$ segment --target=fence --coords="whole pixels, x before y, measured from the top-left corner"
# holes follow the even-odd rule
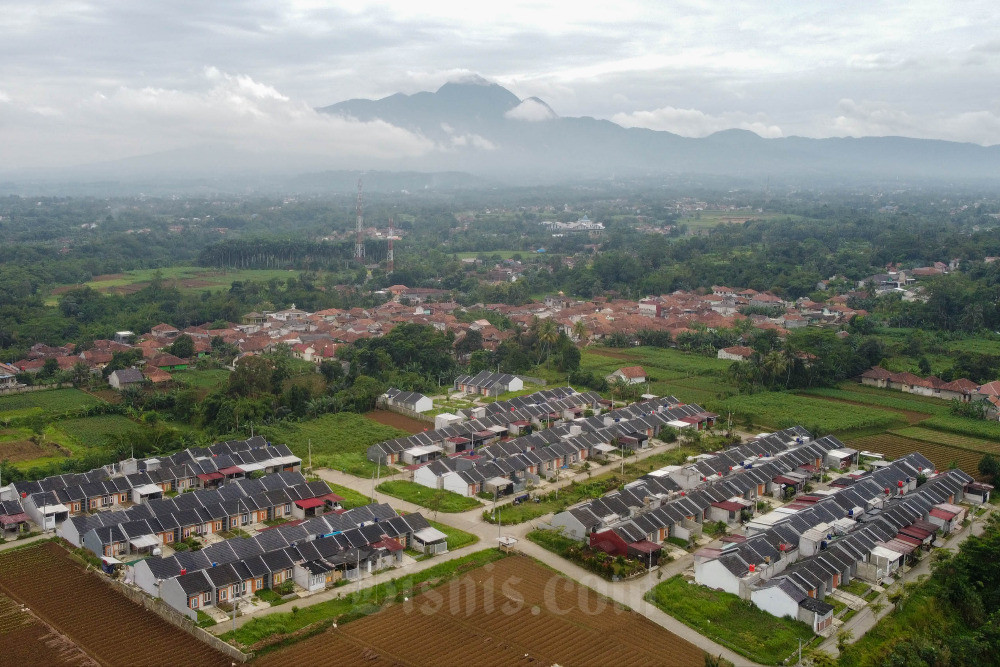
[[[33,392],[36,391],[42,391],[60,388],[68,388],[73,386],[73,383],[65,383],[42,385],[21,385],[13,387],[8,387],[0,388],[0,396],[7,395]]]
[[[245,663],[253,659],[253,654],[244,653],[198,626],[189,618],[180,612],[172,608],[161,600],[150,597],[140,590],[131,587],[109,577],[105,574],[96,570],[90,570],[114,589],[135,603],[156,614],[168,622],[240,663]]]

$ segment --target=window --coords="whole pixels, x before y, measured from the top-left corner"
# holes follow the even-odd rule
[[[210,603],[211,599],[211,594],[209,593],[204,593],[202,597],[204,603],[206,604]]]
[[[198,597],[191,597],[189,606],[194,609],[197,609],[199,605],[199,601]]]
[[[120,502],[127,502],[128,498],[128,495],[125,493],[121,494],[120,495]]]
[[[174,537],[172,533],[166,533],[164,536],[164,542],[169,543],[173,542],[174,538]]]
[[[286,514],[291,512],[291,503],[286,503],[284,507],[284,511]]]
[[[262,578],[259,578],[255,580],[255,586],[254,584],[255,589],[261,589],[263,584],[262,583]]]
[[[222,600],[226,600],[227,598],[227,591],[224,589],[220,589],[219,592],[219,599]]]
[[[220,521],[216,522],[215,523],[215,530],[217,530],[217,531],[222,529],[222,522]]]

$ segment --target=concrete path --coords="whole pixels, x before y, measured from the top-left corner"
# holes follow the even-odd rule
[[[29,544],[40,540],[52,538],[54,535],[51,533],[45,533],[31,537],[16,540],[12,540],[0,545],[0,551],[8,550]]]

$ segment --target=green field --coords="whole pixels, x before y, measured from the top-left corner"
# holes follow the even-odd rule
[[[82,391],[70,388],[21,393],[0,397],[0,422],[16,418],[28,417],[34,415],[56,414],[97,405],[100,400]]]
[[[207,369],[203,370],[191,369],[170,372],[173,380],[188,387],[196,389],[214,389],[225,385],[229,380],[231,372],[225,369]]]
[[[722,413],[731,411],[736,418],[742,421],[750,420],[756,425],[779,429],[801,424],[814,433],[836,435],[854,431],[883,431],[906,424],[906,419],[898,413],[862,406],[847,408],[830,401],[782,392],[770,392],[758,394],[735,396],[716,403],[713,409]]]
[[[370,504],[373,499],[347,487],[329,482],[327,483],[332,492],[344,498],[342,505],[344,509],[351,509]]]
[[[314,468],[325,467],[343,471],[361,477],[371,477],[376,471],[376,465],[367,460],[367,447],[378,442],[408,435],[405,431],[376,422],[356,413],[337,413],[323,415],[313,420],[298,422],[284,422],[271,426],[262,427],[261,432],[268,440],[276,444],[286,444],[308,465],[309,444],[311,440],[312,464]]]
[[[940,415],[921,422],[921,426],[941,431],[996,441],[1000,441],[1000,422],[972,419],[958,416],[946,415]]]
[[[428,523],[434,528],[441,531],[447,535],[447,549],[451,551],[473,544],[479,541],[478,537],[472,534],[454,527],[434,521],[428,519]]]
[[[514,255],[518,254],[525,258],[532,255],[538,255],[532,250],[499,250],[495,251],[465,252],[451,253],[459,259],[474,258],[483,255],[489,259],[498,254],[503,259],[511,259]]]
[[[938,399],[860,385],[842,385],[841,388],[821,388],[801,390],[795,393],[803,395],[824,397],[870,405],[931,415],[943,415],[949,413],[949,402]]]
[[[102,415],[98,416],[63,420],[54,423],[54,428],[67,438],[85,449],[100,449],[106,447],[110,438],[115,435],[131,432],[141,427],[137,424],[122,415]]]
[[[732,594],[689,583],[679,574],[659,584],[646,594],[645,599],[698,632],[750,659],[763,664],[780,664],[798,650],[800,638],[805,643],[815,638],[811,628],[803,622],[773,616]]]
[[[98,276],[101,280],[92,280],[84,284],[98,291],[110,291],[110,288],[119,288],[148,283],[158,274],[166,284],[175,284],[179,290],[192,292],[217,291],[230,288],[234,281],[247,281],[266,282],[273,278],[283,280],[289,277],[297,277],[300,272],[295,270],[228,270],[200,267],[175,266],[158,269],[137,270],[111,276]]]
[[[884,454],[890,458],[896,458],[914,452],[918,452],[928,458],[938,470],[943,470],[954,464],[971,475],[978,476],[977,467],[983,455],[981,452],[927,441],[913,439],[891,432],[866,436],[845,441],[849,446],[861,450],[867,450]]]
[[[390,480],[377,485],[377,490],[388,495],[425,507],[435,512],[450,513],[464,512],[481,506],[480,502],[474,498],[463,496],[451,491],[440,489],[432,489],[417,483],[403,480]]]

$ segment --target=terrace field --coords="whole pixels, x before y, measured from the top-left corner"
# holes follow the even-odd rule
[[[37,416],[46,417],[57,415],[76,410],[90,407],[102,402],[89,394],[78,389],[66,388],[22,393],[0,397],[0,424]]]
[[[832,401],[784,392],[768,392],[758,394],[735,396],[716,403],[712,407],[721,414],[732,412],[735,419],[768,428],[779,429],[801,424],[814,433],[841,435],[851,432],[864,432],[883,431],[906,424],[907,420],[902,414],[888,410],[858,405],[849,409]]]

